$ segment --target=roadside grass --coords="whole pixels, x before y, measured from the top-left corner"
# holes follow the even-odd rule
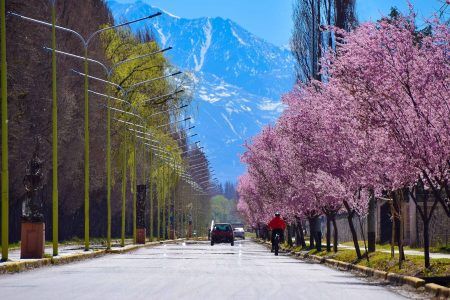
[[[442,276],[448,276],[450,273],[450,259],[432,259],[430,269],[426,271],[424,264],[424,258],[420,256],[411,256],[406,255],[406,260],[402,264],[402,268],[399,267],[398,254],[392,258],[390,253],[379,252],[369,253],[369,261],[365,258],[358,260],[355,252],[355,250],[339,250],[338,253],[327,254],[326,251],[319,254],[321,256],[355,264],[365,266],[383,271],[406,275],[419,277]]]
[[[256,233],[254,232],[247,232],[246,230],[245,235],[245,237],[248,238],[256,238]]]
[[[300,246],[288,247],[287,243],[284,243],[283,247],[295,252],[302,251],[307,252],[308,254],[341,261],[354,264],[368,267],[387,272],[397,273],[397,274],[420,277],[446,276],[450,276],[450,259],[431,259],[431,265],[430,269],[426,270],[424,264],[424,260],[423,256],[406,255],[406,260],[402,264],[402,268],[399,267],[398,254],[391,258],[391,254],[378,251],[369,254],[369,260],[368,262],[365,256],[362,260],[357,258],[355,250],[351,249],[338,249],[338,253],[328,252],[322,247],[323,251],[319,252],[315,249],[303,249]],[[365,250],[361,249],[363,253]]]
[[[446,244],[448,245],[439,245],[434,247],[430,247],[430,252],[433,253],[445,253],[450,254],[450,244]],[[376,244],[376,248],[379,249],[386,250],[390,250],[391,248],[390,244]],[[404,250],[413,250],[421,252],[425,251],[424,250],[423,248],[417,247],[404,246]],[[353,242],[343,242],[342,245],[349,246],[353,247],[354,246]],[[361,249],[364,249],[364,241],[359,241],[359,246],[360,244]],[[396,245],[396,249],[398,250],[398,248]]]

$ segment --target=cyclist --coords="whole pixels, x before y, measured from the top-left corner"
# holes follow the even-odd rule
[[[274,218],[269,222],[268,226],[271,231],[272,231],[271,237],[272,249],[272,253],[274,250],[274,245],[275,235],[279,233],[280,239],[280,243],[284,242],[284,231],[286,227],[286,223],[285,222],[281,217],[279,212],[276,212]]]

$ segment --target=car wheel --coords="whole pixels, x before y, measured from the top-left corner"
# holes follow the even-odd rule
[[[211,246],[215,245],[214,244],[214,241],[212,239],[211,241]]]
[[[231,244],[231,246],[234,246],[234,241],[232,241]]]

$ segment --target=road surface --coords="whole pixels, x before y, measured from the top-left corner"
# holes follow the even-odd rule
[[[250,241],[237,241],[233,248],[228,244],[219,244],[212,247],[207,242],[175,244],[143,249],[127,254],[109,255],[99,258],[67,265],[49,267],[18,274],[0,276],[0,299],[146,299],[334,299],[350,299],[377,300],[403,299],[411,294],[359,278],[349,273],[337,271],[321,265],[303,262],[284,255],[275,257],[263,246]]]

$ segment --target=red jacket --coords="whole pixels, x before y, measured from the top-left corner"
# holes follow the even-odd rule
[[[280,229],[285,230],[286,226],[286,224],[284,220],[281,217],[277,216],[270,221],[268,225],[269,229]]]

